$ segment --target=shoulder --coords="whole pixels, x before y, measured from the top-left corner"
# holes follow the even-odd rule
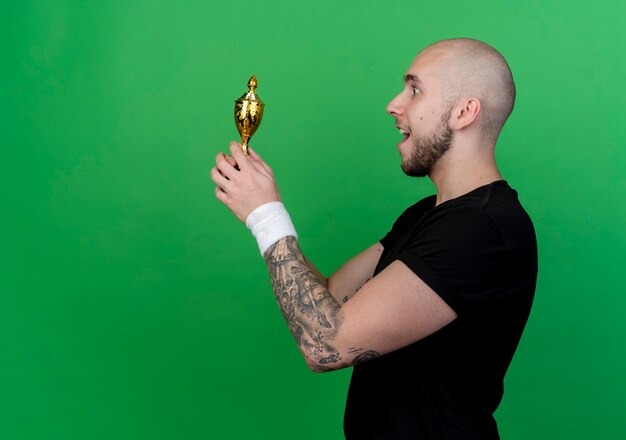
[[[429,226],[442,229],[457,239],[464,238],[469,240],[482,238],[486,235],[492,237],[498,236],[505,240],[517,236],[534,236],[534,230],[530,218],[518,200],[517,192],[509,186],[506,181],[497,181],[488,185],[482,186],[462,196],[444,203],[432,210],[429,220]]]
[[[475,190],[463,196],[443,203],[430,211],[419,224],[405,248],[405,257],[408,261],[417,259],[448,274],[464,269],[469,275],[481,267],[487,266],[501,271],[504,266],[521,265],[533,271],[537,264],[537,248],[534,228],[528,215],[519,202],[515,191],[504,181],[498,181]]]
[[[432,209],[435,205],[436,197],[435,195],[431,195],[420,200],[406,209],[404,211],[398,218],[395,223],[412,222],[418,220],[427,212]]]
[[[433,209],[420,225],[406,249],[398,257],[459,313],[480,304],[510,298],[531,298],[535,279],[537,270],[537,255],[535,233],[529,217],[517,199],[517,194],[503,181],[489,187],[482,187],[462,197],[444,203]]]

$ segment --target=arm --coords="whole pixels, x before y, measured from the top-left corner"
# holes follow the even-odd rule
[[[454,320],[457,314],[429,287],[401,262],[396,261],[361,287],[357,296],[341,306],[329,290],[338,285],[337,294],[353,291],[373,272],[380,246],[375,245],[350,261],[329,279],[328,287],[322,276],[307,262],[294,237],[286,236],[274,243],[264,253],[274,292],[281,311],[307,363],[313,371],[327,371],[353,365],[403,347],[433,333]],[[231,143],[231,150],[238,169],[223,155],[218,155],[217,165],[210,173],[217,186],[215,195],[242,221],[257,207],[267,202],[280,200],[272,171],[252,149],[250,156],[243,156],[239,144]],[[359,267],[362,258],[366,267],[356,272],[352,267]],[[357,274],[352,281],[351,274]]]
[[[337,302],[343,304],[353,297],[362,286],[373,277],[373,273],[380,258],[383,248],[382,243],[376,243],[349,260],[328,278],[327,287]]]
[[[274,179],[273,171],[262,160],[254,150],[250,149],[250,157],[238,156],[244,171],[257,171],[253,176],[250,182],[244,182],[240,189],[244,189],[245,193],[242,197],[234,191],[233,185],[239,176],[241,170],[236,160],[231,156],[219,153],[216,158],[216,166],[211,171],[211,175],[216,185],[216,197],[230,208],[241,221],[245,221],[248,214],[255,208],[266,202],[281,200]],[[324,277],[306,257],[303,257],[319,281],[330,291],[338,303],[343,304],[350,298],[372,277],[383,249],[381,243],[376,243],[349,260],[328,278]],[[239,144],[233,142],[230,146],[233,156],[239,155],[240,149]],[[253,203],[245,203],[247,199],[258,200]],[[263,191],[258,191],[261,186]],[[225,192],[229,191],[230,196]]]
[[[328,278],[324,277],[307,257],[303,256],[304,260],[318,280],[330,291],[336,301],[340,304],[347,302],[352,296],[354,296],[363,285],[372,278],[375,269],[384,248],[381,243],[376,243],[350,259]]]
[[[321,372],[347,367],[395,350],[430,335],[454,320],[457,315],[444,301],[401,262],[396,261],[364,285],[357,296],[342,307],[314,274],[300,250],[295,237],[285,237],[270,247],[264,255],[277,302],[292,334],[309,367],[314,371]]]

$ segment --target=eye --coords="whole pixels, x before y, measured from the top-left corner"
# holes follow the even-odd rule
[[[414,86],[411,88],[412,94],[413,95],[418,95],[416,94],[420,93],[420,89]]]

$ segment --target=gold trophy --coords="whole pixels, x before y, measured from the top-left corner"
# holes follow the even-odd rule
[[[242,148],[244,155],[248,155],[248,142],[260,124],[262,118],[264,107],[263,103],[255,93],[255,89],[258,85],[257,78],[253,75],[249,80],[247,84],[249,88],[248,92],[235,101],[235,110],[234,114],[236,126],[242,141]]]

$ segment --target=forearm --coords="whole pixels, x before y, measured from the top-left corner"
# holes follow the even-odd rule
[[[349,337],[341,336],[342,344],[337,338],[345,313],[327,288],[327,281],[302,254],[296,241],[296,231],[282,203],[271,168],[263,161],[253,149],[249,149],[249,156],[244,156],[239,144],[233,142],[229,145],[233,158],[221,153],[216,156],[216,166],[211,171],[211,176],[216,185],[216,197],[230,209],[252,232],[266,261],[277,301],[297,344],[311,369],[318,372],[341,368],[361,362],[377,354],[371,350],[365,350],[354,346],[353,332],[343,332]]]
[[[315,275],[320,281],[324,286],[326,288],[330,290],[329,287],[329,280],[325,277],[323,275],[313,264],[307,257],[303,255],[305,261]],[[336,296],[335,299],[337,299]]]
[[[276,300],[291,332],[308,365],[313,371],[322,372],[337,368],[336,363],[341,360],[341,354],[335,349],[333,342],[342,324],[344,315],[339,304],[326,287],[324,278],[310,266],[301,251],[295,238],[288,235],[271,246],[264,254]]]
[[[379,243],[375,243],[343,264],[338,270],[329,277],[326,286],[339,303],[343,304],[355,295],[362,286],[372,278],[384,247]]]

